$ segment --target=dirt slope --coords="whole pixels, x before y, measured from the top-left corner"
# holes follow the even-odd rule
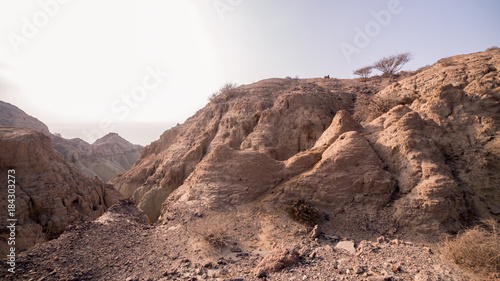
[[[387,280],[471,280],[475,277],[463,272],[447,262],[426,246],[399,240],[390,241],[381,237],[378,241],[352,240],[325,233],[316,238],[311,238],[305,229],[294,226],[294,222],[285,217],[281,218],[242,208],[237,217],[232,219],[227,226],[230,247],[219,249],[209,246],[200,235],[187,234],[181,225],[172,227],[145,224],[148,218],[134,207],[132,201],[123,200],[98,220],[69,227],[60,238],[35,247],[18,256],[16,274],[11,274],[3,270],[7,263],[2,263],[0,274],[2,280],[231,280]],[[262,243],[268,243],[267,238],[296,250],[298,262],[280,272],[266,272],[266,279],[256,278],[255,269],[270,251],[262,251]],[[257,227],[251,229],[241,227],[250,223]],[[255,236],[248,235],[261,227],[264,231],[257,231]],[[284,235],[271,237],[271,233]],[[252,236],[253,243],[247,243]],[[348,251],[350,245],[352,252]]]

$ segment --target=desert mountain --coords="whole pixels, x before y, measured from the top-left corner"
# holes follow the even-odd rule
[[[365,81],[358,79],[270,79],[238,87],[227,86],[202,109],[184,123],[164,132],[160,139],[145,148],[131,169],[109,181],[129,200],[122,200],[97,220],[70,227],[58,238],[19,254],[16,274],[0,272],[0,277],[40,280],[201,280],[356,280],[480,280],[444,260],[432,249],[416,242],[434,241],[444,233],[455,233],[469,224],[486,217],[500,218],[500,143],[499,139],[500,95],[500,49],[484,52],[447,58],[415,72],[401,73],[393,77],[373,77]]]
[[[399,77],[387,78],[373,77],[370,81],[330,79],[268,79],[249,85],[226,89],[186,122],[165,132],[159,140],[146,147],[132,169],[110,181],[124,196],[131,197],[153,222],[158,219],[163,223],[215,211],[226,213],[256,207],[271,213],[281,212],[291,200],[304,200],[314,205],[330,219],[324,225],[338,231],[370,233],[396,233],[425,240],[434,239],[438,233],[457,231],[475,219],[499,215],[500,158],[499,119],[500,114],[499,87],[500,49],[447,58],[421,70]]]
[[[115,133],[111,133],[103,137],[90,144],[78,138],[72,139],[67,139],[56,136],[52,136],[53,145],[55,150],[62,154],[66,161],[72,164],[82,171],[86,176],[93,177],[97,176],[106,182],[118,174],[122,173],[131,168],[135,161],[139,158],[142,146],[132,144]]]
[[[15,199],[16,237],[15,246],[17,251],[23,251],[38,243],[44,242],[60,235],[68,225],[95,219],[104,213],[107,208],[118,202],[119,195],[111,186],[104,184],[100,179],[92,179],[84,175],[77,169],[65,161],[52,147],[51,139],[43,133],[24,128],[2,127],[0,131],[0,170],[5,177],[2,181],[3,186],[7,186],[7,170],[14,170],[15,184]],[[6,256],[8,247],[7,242],[11,232],[5,226],[0,233],[1,255]],[[3,222],[7,221],[7,200],[1,200],[0,207],[3,211],[0,216]]]
[[[0,101],[0,127],[16,127],[27,128],[44,133],[44,134],[49,135],[50,133],[48,127],[43,123],[37,119],[27,114],[23,111],[15,106],[5,102]]]
[[[79,138],[71,139],[66,139],[50,133],[46,125],[35,118],[30,116],[15,106],[4,102],[0,101],[0,126],[28,128],[45,134],[52,138],[53,147],[58,152],[62,154],[65,160],[78,168],[84,174],[92,178],[97,176],[106,182],[115,176],[131,168],[134,162],[138,159],[142,146],[132,144],[115,133],[111,133],[103,137],[92,144],[90,144]]]

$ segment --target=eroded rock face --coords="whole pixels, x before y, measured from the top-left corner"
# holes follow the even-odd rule
[[[104,213],[106,209],[118,201],[118,194],[111,186],[104,184],[100,179],[92,179],[82,175],[80,171],[67,163],[52,147],[50,138],[44,134],[27,129],[17,128],[0,128],[0,169],[2,176],[2,185],[7,187],[7,170],[14,169],[16,186],[15,217],[17,221],[16,250],[22,251],[38,243],[52,239],[61,234],[68,225],[87,220],[92,220]],[[7,245],[6,240],[9,234],[7,230],[3,228],[0,237],[1,245]],[[7,200],[1,200],[0,209],[7,210]],[[7,212],[2,212],[1,217],[2,221],[6,220]],[[2,247],[2,255],[5,255],[6,248]]]
[[[280,194],[280,201],[284,202],[290,198],[303,198],[315,203],[323,209],[342,209],[347,212],[360,212],[374,214],[385,206],[390,201],[395,190],[395,185],[389,173],[384,169],[384,165],[365,138],[355,130],[340,135],[336,141],[323,152],[322,159],[315,164],[313,168],[282,184],[278,189]]]
[[[401,198],[395,202],[395,216],[401,224],[414,226],[424,232],[437,228],[454,232],[474,216],[481,218],[498,215],[491,213],[491,209],[500,205],[500,153],[500,142],[499,138],[500,116],[500,50],[491,50],[485,52],[445,58],[418,74],[393,84],[376,95],[402,100],[414,100],[405,106],[396,107],[366,126],[366,135],[379,155],[397,179]]]
[[[353,106],[353,92],[334,93],[314,83],[287,79],[268,79],[255,84],[241,87],[229,93],[222,94],[183,124],[166,131],[159,140],[144,148],[142,155],[133,168],[124,174],[115,178],[110,182],[126,197],[133,197],[135,201],[148,215],[151,220],[155,222],[160,214],[161,206],[165,199],[185,181],[201,163],[208,163],[204,160],[212,153],[220,153],[224,151],[241,159],[247,157],[265,158],[271,162],[283,161],[314,146],[317,140],[330,124],[337,111]],[[227,174],[228,182],[238,182],[239,176],[234,174]],[[272,182],[278,182],[279,175],[269,175],[275,178]],[[244,167],[235,161],[230,163]],[[247,160],[246,165],[252,165]]]
[[[465,196],[464,191],[460,189],[452,174],[451,169],[446,165],[444,154],[434,141],[429,136],[429,132],[439,128],[428,128],[425,122],[420,118],[419,114],[405,106],[397,106],[368,125],[366,135],[371,141],[375,150],[388,166],[389,170],[396,178],[398,185],[398,198],[394,205],[394,216],[401,226],[408,227],[424,234],[430,234],[436,231],[458,231],[467,218],[469,210]]]
[[[226,146],[218,147],[208,154],[197,166],[196,170],[165,201],[160,222],[169,220],[169,214],[182,210],[189,210],[193,212],[203,212],[203,209],[225,209],[230,212],[236,206],[258,201],[275,206],[285,206],[291,199],[300,199],[311,202],[321,210],[333,214],[338,212],[347,213],[354,213],[358,216],[377,218],[378,212],[390,202],[396,189],[395,183],[390,173],[384,169],[384,165],[368,142],[358,131],[361,127],[347,112],[340,110],[323,135],[312,148],[296,155],[285,161],[278,161],[266,154],[257,151],[245,150],[238,151]]]
[[[272,79],[245,86],[219,96],[185,123],[165,132],[159,140],[144,149],[140,159],[131,170],[111,180],[125,196],[132,197],[153,222],[159,216],[161,223],[168,223],[181,213],[189,221],[189,213],[203,213],[204,209],[230,211],[244,205],[258,206],[271,212],[282,212],[284,203],[292,199],[306,199],[335,220],[343,227],[392,234],[397,232],[431,241],[443,232],[455,232],[478,217],[498,216],[500,176],[499,131],[500,111],[499,68],[500,50],[448,58],[394,83],[381,90],[368,82],[362,86],[358,82],[328,79],[293,80],[289,79]],[[396,106],[385,113],[360,124],[351,118],[355,94],[377,91],[377,96],[395,101]],[[383,227],[377,228],[381,222],[388,223]]]

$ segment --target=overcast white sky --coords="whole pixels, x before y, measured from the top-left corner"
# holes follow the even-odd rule
[[[52,132],[60,132],[66,137],[79,137],[91,142],[100,135],[115,131],[136,143],[146,144],[158,138],[160,134],[174,124],[182,122],[206,104],[208,96],[226,82],[246,84],[273,77],[298,76],[304,78],[329,76],[340,78],[351,78],[353,70],[371,63],[383,56],[403,51],[413,52],[415,59],[405,67],[410,70],[432,63],[443,57],[479,51],[500,43],[500,0],[475,1],[387,0],[374,1],[320,0],[64,0],[0,0],[0,100],[12,103],[48,125]],[[142,123],[150,124],[147,130],[138,130]]]

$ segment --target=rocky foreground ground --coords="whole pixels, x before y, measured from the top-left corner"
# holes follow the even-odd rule
[[[7,273],[4,261],[0,275],[2,280],[206,280],[404,280],[473,280],[478,278],[458,268],[442,258],[434,247],[380,236],[376,241],[352,240],[348,237],[340,237],[333,233],[323,233],[293,224],[284,217],[270,218],[290,225],[276,224],[271,233],[293,232],[291,237],[266,237],[266,233],[259,233],[258,238],[252,245],[237,242],[237,236],[244,235],[245,230],[232,230],[225,233],[228,243],[221,248],[212,246],[200,236],[192,238],[184,232],[182,226],[156,225],[147,224],[147,218],[127,200],[122,200],[121,205],[116,205],[96,221],[69,227],[60,238],[35,247],[18,257],[15,274]],[[265,250],[264,244],[277,241],[270,251]],[[249,218],[266,215],[261,213]]]

